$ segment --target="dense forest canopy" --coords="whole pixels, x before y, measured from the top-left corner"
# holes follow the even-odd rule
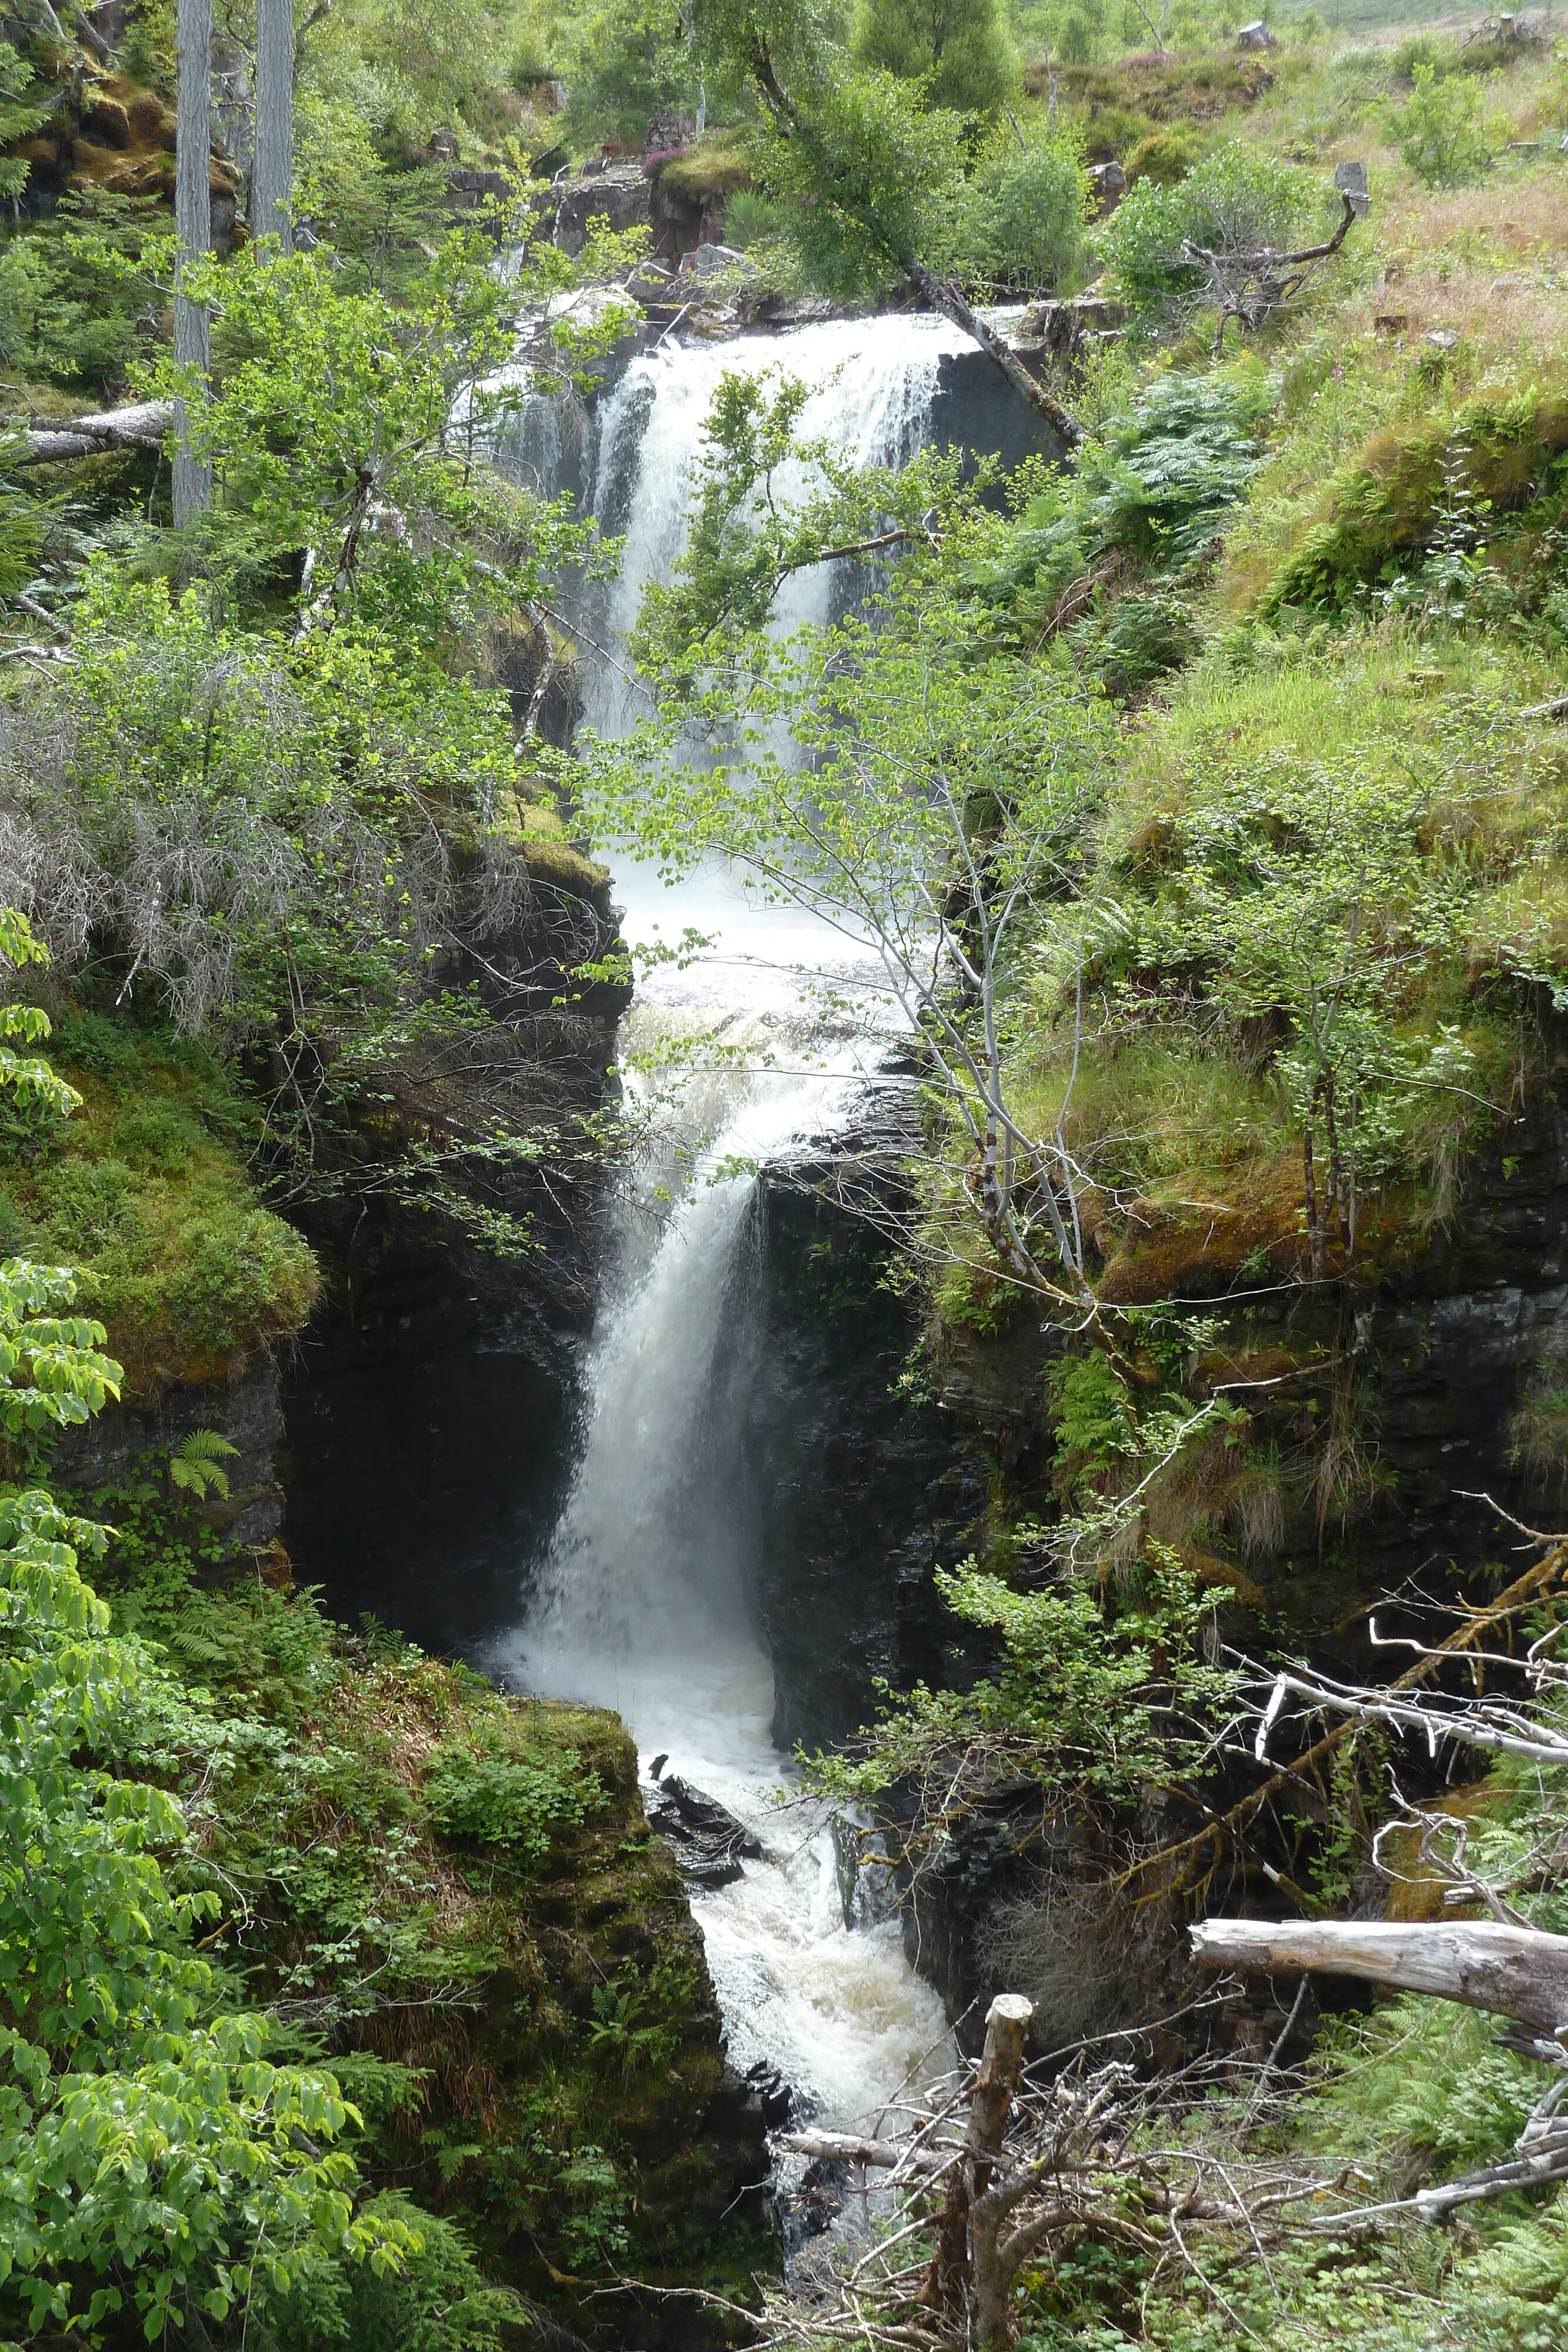
[[[1550,2347],[1568,2340],[1561,2031],[1542,2007],[1565,1929],[1561,1631],[1568,1408],[1554,1257],[1567,971],[1567,61],[1550,15],[1437,29],[1197,0],[305,0],[8,2],[0,22],[0,2342],[442,2352],[566,2343],[1308,2347]],[[966,1396],[987,1497],[963,1555],[935,1567],[953,1679],[883,1685],[876,1719],[804,1769],[898,1864],[909,1909],[1009,1804],[1034,1841],[980,1960],[989,1986],[1082,2022],[982,2139],[830,2148],[821,2160],[893,2170],[906,2197],[783,2287],[770,2225],[709,2146],[726,2077],[700,1941],[612,1717],[503,1695],[375,1624],[340,1628],[246,1527],[237,1442],[169,1402],[225,1396],[294,1340],[365,1236],[580,1334],[594,1299],[599,1229],[641,1141],[605,1042],[631,983],[608,866],[635,853],[674,877],[719,861],[873,950],[887,993],[897,1115],[841,1151],[823,1191],[876,1234],[875,1291],[914,1318],[898,1409]],[[684,551],[608,650],[580,618],[622,551],[571,489],[508,460],[530,409],[580,421],[633,354],[677,335],[733,341],[688,488]],[[810,386],[748,326],[915,309],[945,318],[1026,418],[1036,453],[1015,464],[935,444],[876,467],[806,435]],[[1435,1360],[1429,1266],[1454,1258],[1508,1325],[1510,1512],[1452,1517],[1391,1616],[1376,1564],[1404,1507],[1378,1381]],[[1267,2046],[1248,2052],[1234,1996],[1192,1993],[1186,1926],[1239,1911],[1230,1964],[1291,1969]],[[1115,1958],[1159,1946],[1181,2028],[1092,2030]],[[636,722],[612,740],[579,723],[585,667],[612,658],[634,679]],[[833,564],[836,616],[789,631],[787,588]],[[1025,1381],[1043,1452],[982,1407],[1001,1379]]]

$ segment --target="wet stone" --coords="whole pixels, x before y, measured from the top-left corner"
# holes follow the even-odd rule
[[[744,1859],[763,1860],[766,1851],[753,1831],[714,1798],[692,1787],[675,1773],[660,1775],[655,1769],[653,1786],[644,1791],[644,1807],[650,1827],[670,1845],[687,1884],[711,1892],[742,1877]]]

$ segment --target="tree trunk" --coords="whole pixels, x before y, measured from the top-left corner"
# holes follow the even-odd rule
[[[256,26],[257,47],[255,152],[251,186],[250,226],[255,238],[276,236],[284,253],[293,249],[288,208],[291,201],[294,58],[293,0],[257,0]]]
[[[1297,1921],[1207,1920],[1190,1929],[1196,1957],[1201,1964],[1253,1972],[1333,1972],[1447,1999],[1518,2021],[1549,2040],[1568,2030],[1568,1937],[1500,1923],[1445,1921],[1425,1924]]]
[[[937,2309],[964,2302],[973,2277],[969,2232],[971,2208],[990,2184],[1001,2149],[1006,2126],[1019,2076],[1033,2005],[1025,1996],[1003,1994],[994,2000],[988,2013],[986,2042],[972,2099],[962,2156],[952,2173],[939,2226],[938,2245],[920,2299]],[[1007,2336],[993,2326],[977,2339],[988,2347],[1007,2343]]]
[[[186,299],[180,283],[188,266],[211,249],[210,148],[211,0],[176,0],[176,167],[175,215],[180,251],[175,280],[173,347],[176,364],[199,375],[204,388],[210,367],[210,325],[206,309]],[[175,528],[183,528],[206,509],[211,499],[211,470],[193,451],[185,399],[176,401],[176,428],[180,437],[173,466],[173,509]]]
[[[1050,423],[1069,448],[1076,447],[1082,440],[1082,430],[1070,413],[1035,380],[1009,343],[973,311],[951,283],[917,262],[909,267],[906,273],[922,299],[945,315],[984,351],[1016,392]]]
[[[24,445],[12,457],[12,463],[47,463],[86,457],[113,448],[160,447],[174,419],[173,404],[164,401],[137,404],[44,425],[33,425],[27,419],[0,419],[0,429],[20,432]]]

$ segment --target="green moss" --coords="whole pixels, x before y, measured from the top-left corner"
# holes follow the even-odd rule
[[[522,853],[529,872],[536,881],[561,889],[579,898],[591,900],[609,881],[609,870],[586,858],[563,840],[530,831],[522,842]]]
[[[697,204],[727,197],[750,185],[750,172],[737,132],[720,129],[693,142],[679,153],[667,158],[656,167],[656,182],[661,190]]]
[[[231,1142],[246,1118],[204,1055],[156,1034],[122,1027],[100,1014],[76,1010],[57,1023],[49,1050],[56,1066],[84,1097],[77,1114],[32,1146],[13,1149],[5,1190],[7,1230],[14,1248],[81,1269],[83,1303],[108,1326],[110,1349],[126,1368],[128,1401],[144,1403],[174,1381],[217,1378],[232,1361],[293,1336],[302,1326],[316,1297],[319,1279],[310,1248],[288,1224],[261,1205]]]

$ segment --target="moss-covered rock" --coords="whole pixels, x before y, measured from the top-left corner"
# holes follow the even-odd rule
[[[295,1336],[319,1293],[315,1256],[302,1237],[262,1203],[235,1149],[256,1115],[235,1097],[210,1056],[161,1031],[135,1029],[92,1012],[75,1011],[57,1021],[49,1051],[56,1066],[83,1097],[78,1112],[65,1122],[18,1120],[0,1143],[0,1247],[80,1269],[82,1306],[107,1325],[110,1351],[125,1366],[127,1402],[145,1406],[173,1386],[230,1380],[246,1360]]]
[[[760,2104],[728,2071],[714,1990],[677,1868],[643,1818],[633,1745],[616,1717],[594,1708],[503,1696],[477,1676],[385,1635],[354,1638],[322,1617],[311,1600],[260,1580],[203,1589],[204,1546],[183,1510],[142,1492],[105,1497],[120,1528],[101,1583],[121,1624],[159,1640],[191,1685],[191,1716],[161,1737],[163,1769],[187,1803],[191,1877],[219,1891],[226,1909],[220,1954],[294,2046],[306,2045],[334,2067],[365,2116],[357,2158],[371,2189],[397,2191],[462,2227],[486,2276],[559,2313],[591,2341],[674,2347],[716,2342],[685,2301],[662,2307],[652,2287],[706,2284],[734,2298],[774,2260]]]

